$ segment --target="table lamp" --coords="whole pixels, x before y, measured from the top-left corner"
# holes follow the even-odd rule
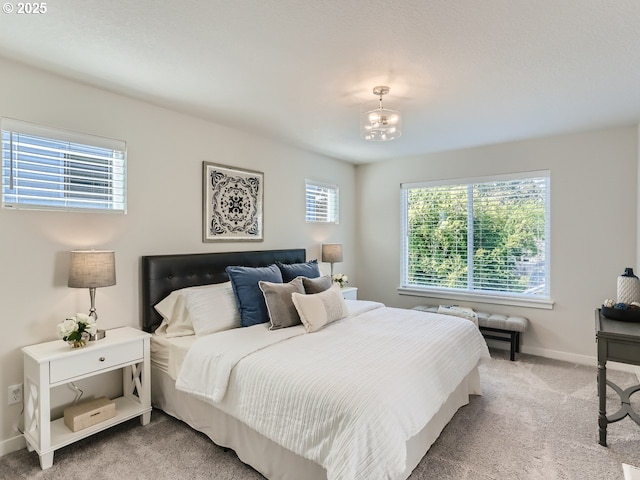
[[[337,262],[343,262],[342,244],[338,243],[330,243],[328,244],[322,244],[322,262],[327,262],[331,264],[331,277],[333,280],[333,264]]]
[[[98,317],[95,307],[95,294],[96,288],[111,286],[116,284],[115,270],[115,253],[112,251],[105,251],[88,250],[84,251],[70,251],[70,264],[68,282],[68,287],[75,288],[89,288],[91,306],[89,313],[97,322]],[[98,330],[91,340],[103,338],[105,334],[104,330]]]

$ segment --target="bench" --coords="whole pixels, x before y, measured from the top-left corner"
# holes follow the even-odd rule
[[[489,339],[510,342],[510,360],[515,361],[515,353],[520,353],[520,334],[526,331],[529,322],[527,318],[519,316],[512,316],[475,311],[478,321],[478,327],[485,339]],[[438,313],[439,305],[425,305],[412,308],[415,310]]]

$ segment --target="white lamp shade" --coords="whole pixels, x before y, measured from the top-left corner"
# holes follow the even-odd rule
[[[342,244],[336,243],[332,243],[328,244],[322,244],[322,262],[334,263],[343,261]]]
[[[68,287],[77,288],[91,288],[112,286],[116,284],[115,267],[115,253],[112,251],[100,251],[91,250],[87,251],[70,251],[70,264],[68,282]]]

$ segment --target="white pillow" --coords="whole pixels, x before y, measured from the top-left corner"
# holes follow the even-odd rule
[[[306,295],[298,293],[292,293],[292,300],[305,327],[308,333],[313,332],[321,328],[330,323],[348,316],[348,310],[339,286],[335,283],[332,287],[320,293]]]
[[[163,320],[160,326],[156,329],[156,333],[160,334],[165,333],[167,337],[177,337],[195,334],[191,320],[184,301],[183,295],[184,289],[172,292],[160,302],[154,306],[157,312],[162,316]]]
[[[204,335],[234,328],[240,327],[240,316],[231,282],[226,282],[207,286],[210,288],[193,289],[184,292],[185,303],[196,335]]]
[[[238,326],[229,317],[229,300],[233,305],[233,309],[237,314],[237,308],[230,281],[224,283],[189,287],[174,291],[153,307],[164,318],[156,333],[165,333],[167,337],[176,337],[196,334],[200,335]],[[219,322],[216,318],[207,319],[211,312],[215,312],[219,317]],[[190,302],[192,305],[190,309],[187,301],[188,297],[193,297]],[[211,301],[207,302],[207,298],[212,297]],[[207,303],[211,303],[209,307],[207,312]],[[215,303],[220,301],[220,307]],[[212,321],[213,325],[209,325]]]

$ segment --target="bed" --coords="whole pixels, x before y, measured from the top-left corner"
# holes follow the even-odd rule
[[[376,302],[344,301],[350,313],[347,317],[312,333],[307,333],[302,325],[271,331],[259,325],[199,336],[191,335],[168,338],[161,333],[152,336],[151,384],[153,405],[205,434],[218,445],[233,449],[241,460],[272,480],[407,478],[460,407],[468,403],[470,394],[481,394],[478,363],[489,355],[482,337],[467,320],[424,312],[389,308]],[[154,306],[174,291],[199,285],[220,284],[228,281],[226,266],[264,267],[275,263],[298,264],[307,262],[304,248],[226,253],[142,256],[142,314],[144,331],[155,332],[163,321]],[[246,339],[247,349],[230,364],[197,356],[219,350],[242,348]],[[228,370],[214,386],[200,386],[201,370],[224,371],[220,364]],[[423,349],[429,350],[435,357],[420,358]],[[363,398],[352,400],[352,391],[360,391]],[[313,396],[318,388],[324,391],[322,400]],[[373,356],[367,349],[384,352]],[[402,368],[391,366],[396,358]],[[381,336],[384,344],[375,347]],[[453,333],[460,331],[460,340]],[[348,414],[341,411],[343,403]]]

